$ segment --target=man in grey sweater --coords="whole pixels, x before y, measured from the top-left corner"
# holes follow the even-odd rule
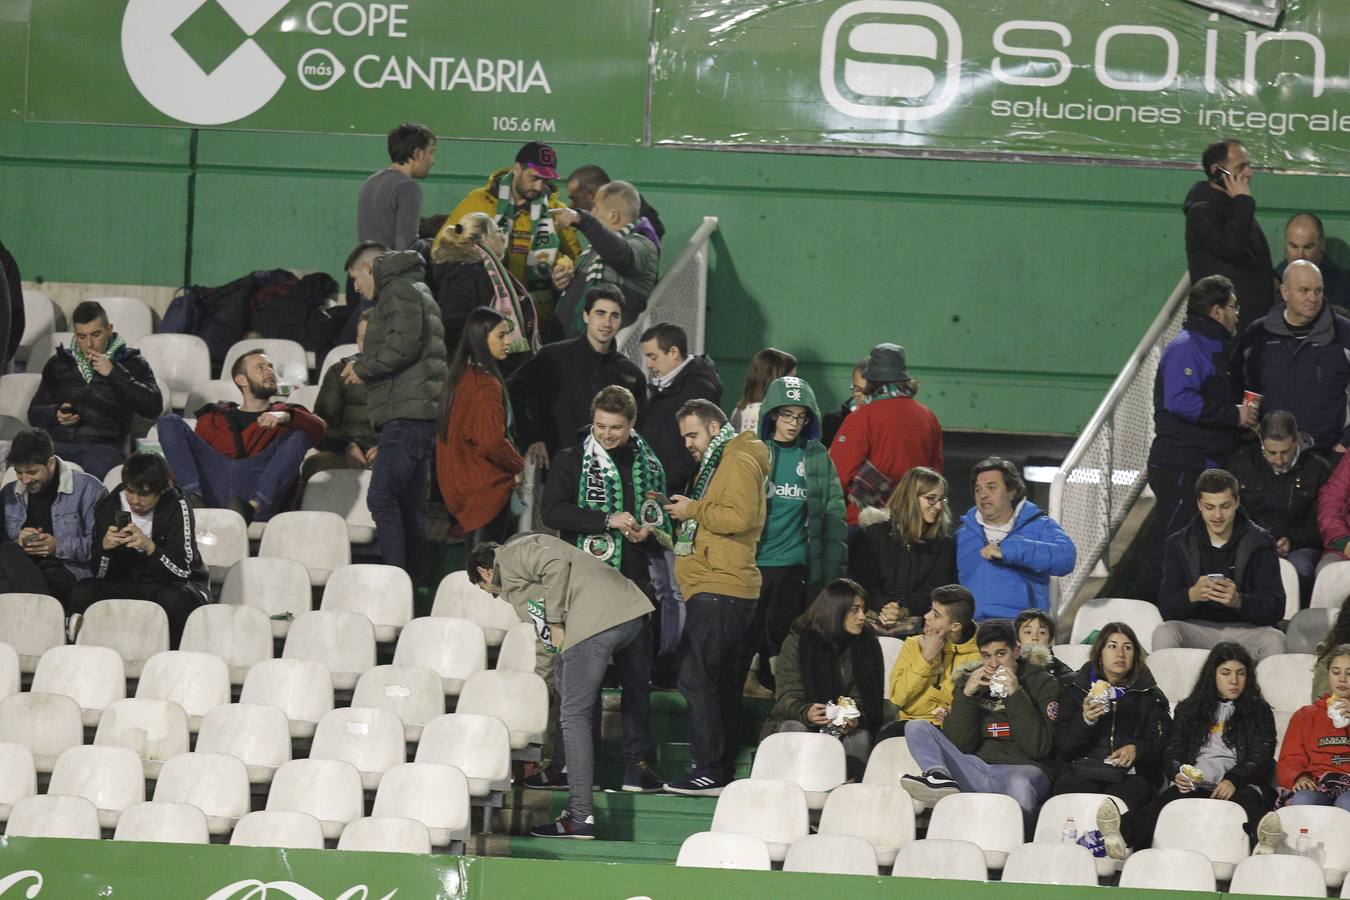
[[[418,123],[403,123],[388,134],[388,149],[391,165],[366,178],[358,195],[357,212],[357,242],[377,242],[394,251],[406,250],[417,240],[422,206],[422,190],[416,181],[425,178],[434,164],[437,139],[428,128]]]

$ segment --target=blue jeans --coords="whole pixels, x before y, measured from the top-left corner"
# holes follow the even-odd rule
[[[907,723],[904,734],[911,754],[924,772],[935,770],[946,773],[959,784],[963,791],[1007,794],[1022,808],[1028,835],[1033,829],[1040,804],[1049,795],[1051,784],[1048,776],[1039,767],[1032,765],[989,764],[973,754],[962,753],[936,726],[926,721],[916,720]]]
[[[1305,790],[1294,791],[1285,801],[1285,805],[1294,805],[1331,806],[1350,811],[1350,792],[1341,793],[1334,801],[1325,793],[1319,790]]]
[[[429,420],[395,419],[384,423],[379,432],[378,449],[367,497],[367,504],[377,528],[377,536],[384,564],[401,567],[413,575],[410,565],[422,561],[426,535],[424,511],[428,481],[435,444],[435,424]]]
[[[704,773],[730,780],[734,777],[741,715],[741,700],[745,673],[739,666],[741,641],[754,618],[754,601],[709,593],[698,593],[686,600],[687,615],[681,645],[678,686],[687,702],[691,737],[691,752],[695,768]]]
[[[63,459],[78,465],[87,473],[101,481],[111,469],[123,463],[125,455],[119,447],[103,443],[54,441],[53,444],[56,455]]]
[[[1317,566],[1324,551],[1321,547],[1293,549],[1286,558],[1294,567],[1298,575],[1300,590],[1300,604],[1302,608],[1307,608],[1310,602]]]
[[[672,550],[652,554],[649,558],[649,567],[652,584],[656,595],[656,604],[660,625],[660,644],[657,650],[659,656],[666,657],[673,656],[678,648],[686,617],[685,603],[674,574],[674,554]]]
[[[157,425],[160,444],[178,486],[186,493],[200,493],[210,507],[226,507],[232,497],[246,502],[256,500],[260,506],[255,521],[264,521],[276,514],[297,478],[305,454],[309,448],[309,437],[301,431],[291,431],[270,443],[264,450],[252,457],[230,458],[219,453],[194,433],[184,420],[174,413],[159,418]]]

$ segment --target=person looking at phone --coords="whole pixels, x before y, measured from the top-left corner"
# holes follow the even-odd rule
[[[1175,647],[1209,649],[1222,642],[1237,642],[1256,660],[1285,651],[1285,636],[1273,626],[1283,617],[1285,598],[1274,540],[1268,532],[1252,522],[1240,504],[1238,480],[1225,469],[1209,469],[1200,474],[1195,487],[1197,512],[1188,523],[1168,538],[1157,604],[1165,622],[1156,628],[1152,637],[1153,650]]]
[[[95,505],[107,493],[100,479],[74,469],[55,454],[51,437],[41,429],[25,429],[14,436],[7,462],[14,468],[17,479],[0,489],[0,503],[4,516],[5,540],[0,542],[0,593],[11,592],[45,594],[56,597],[69,610],[70,594],[79,579],[90,577]]]
[[[1201,161],[1207,179],[1193,184],[1183,204],[1186,222],[1185,239],[1188,268],[1192,284],[1209,275],[1220,274],[1230,278],[1242,308],[1238,324],[1238,332],[1243,333],[1248,325],[1264,317],[1272,304],[1276,287],[1269,246],[1256,218],[1257,205],[1251,191],[1253,173],[1251,157],[1239,140],[1226,139],[1206,146]]]
[[[123,598],[147,600],[162,606],[168,618],[171,649],[177,649],[187,618],[198,606],[210,602],[208,569],[196,545],[193,511],[182,491],[171,484],[169,466],[161,455],[150,453],[135,453],[124,463],[122,483],[100,501],[94,511],[93,577],[79,581],[71,593],[72,634],[78,632],[79,618],[92,604],[102,599]]]

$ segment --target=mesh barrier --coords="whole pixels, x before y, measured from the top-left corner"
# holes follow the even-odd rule
[[[1066,458],[1051,486],[1050,513],[1074,542],[1077,552],[1076,568],[1066,576],[1052,579],[1052,608],[1060,615],[1107,552],[1109,545],[1146,483],[1148,454],[1154,436],[1153,413],[1153,387],[1162,349],[1180,332],[1185,316],[1185,297],[1190,285],[1188,276],[1183,277]]]
[[[634,324],[622,330],[616,337],[618,349],[645,370],[639,336],[653,323],[668,322],[680,326],[686,332],[690,354],[701,354],[704,349],[708,252],[708,240],[719,224],[715,217],[706,217],[676,260],[661,278],[649,299],[647,308]]]

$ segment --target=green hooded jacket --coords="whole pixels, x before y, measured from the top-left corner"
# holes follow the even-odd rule
[[[778,451],[773,438],[776,417],[771,413],[782,406],[803,406],[810,412],[797,440],[804,443],[807,486],[807,517],[806,521],[809,571],[808,588],[812,597],[829,581],[844,576],[847,565],[847,527],[845,521],[845,501],[839,477],[825,447],[819,440],[821,434],[820,413],[813,390],[807,382],[793,375],[774,380],[768,387],[760,410],[759,436],[771,450],[770,473]]]

